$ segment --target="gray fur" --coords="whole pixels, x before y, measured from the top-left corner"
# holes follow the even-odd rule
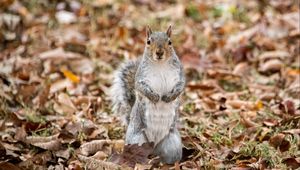
[[[171,164],[179,160],[181,160],[182,154],[181,138],[179,133],[177,129],[173,129],[175,130],[171,130],[169,134],[161,141],[157,144],[154,150],[154,154],[157,155],[159,155],[163,163]]]
[[[140,60],[135,60],[137,61],[129,61],[122,64],[116,72],[114,77],[113,86],[112,84],[110,95],[111,93],[112,106],[113,106],[112,110],[115,114],[124,115],[126,116],[125,124],[129,124],[129,116],[136,99],[134,87],[135,80],[135,76]]]
[[[154,154],[159,155],[161,159],[164,163],[173,163],[181,159],[182,149],[180,135],[176,127],[178,116],[179,99],[180,95],[184,89],[185,83],[185,79],[182,66],[172,46],[168,43],[170,39],[166,33],[160,32],[152,32],[148,38],[152,42],[146,46],[143,56],[138,62],[129,62],[122,67],[119,72],[113,86],[115,90],[114,92],[117,97],[113,98],[114,110],[122,111],[128,113],[130,112],[130,117],[125,140],[126,144],[141,144],[147,142],[155,142],[155,149]],[[115,85],[117,83],[120,85]]]
[[[125,143],[130,144],[137,144],[135,143],[141,144],[147,142],[147,140],[143,132],[146,127],[144,117],[146,116],[142,115],[145,113],[145,103],[141,102],[136,102],[132,109],[133,110],[130,116],[130,122],[126,132]]]

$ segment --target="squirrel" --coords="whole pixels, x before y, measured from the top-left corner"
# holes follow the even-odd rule
[[[179,99],[185,87],[185,79],[183,67],[172,45],[171,37],[172,29],[170,25],[166,32],[152,32],[151,28],[148,26],[146,31],[147,35],[146,43],[143,55],[138,60],[125,62],[117,71],[111,88],[113,112],[126,115],[126,122],[128,125],[126,132],[125,141],[126,144],[142,144],[148,142],[154,142],[154,149],[153,154],[159,156],[163,163],[171,164],[181,160],[182,154],[182,147],[180,135],[176,126],[178,119]]]

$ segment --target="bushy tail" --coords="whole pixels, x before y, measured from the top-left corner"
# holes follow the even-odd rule
[[[135,81],[135,76],[138,66],[139,61],[130,61],[123,63],[120,67],[116,72],[114,76],[114,79],[111,88],[111,93],[110,91],[112,103],[112,111],[116,114],[118,114],[126,117],[125,123],[127,123],[128,125],[131,110],[136,99],[134,87]]]

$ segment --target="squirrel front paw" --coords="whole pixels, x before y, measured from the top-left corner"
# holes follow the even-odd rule
[[[156,103],[160,100],[160,96],[157,94],[153,94],[151,101],[154,103]]]
[[[163,101],[167,103],[171,102],[173,99],[169,96],[167,95],[163,95],[161,99]]]

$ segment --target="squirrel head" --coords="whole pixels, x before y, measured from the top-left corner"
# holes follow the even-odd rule
[[[173,49],[172,44],[170,37],[171,37],[172,30],[171,26],[169,26],[166,32],[152,32],[151,28],[148,25],[147,30],[146,50],[148,54],[147,56],[149,56],[151,60],[158,61],[164,61],[171,57]]]

